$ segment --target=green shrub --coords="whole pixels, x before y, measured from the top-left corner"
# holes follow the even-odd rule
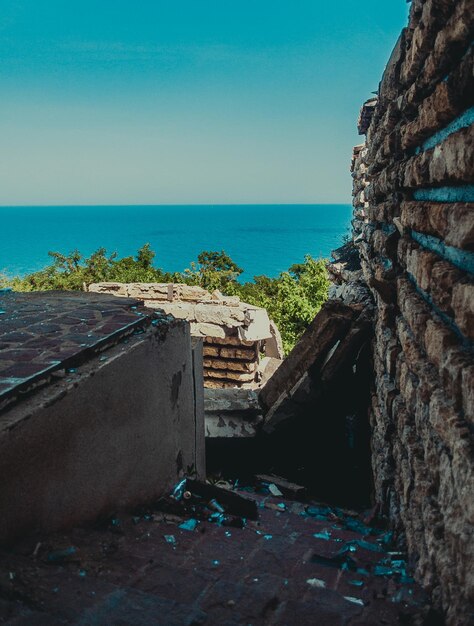
[[[125,282],[184,282],[191,285],[198,285],[211,291],[217,289],[227,295],[237,295],[244,301],[265,308],[278,327],[282,336],[285,352],[289,352],[321,307],[327,298],[329,283],[324,260],[316,260],[307,254],[303,263],[294,265],[277,277],[257,276],[253,280],[242,284],[237,279],[243,272],[224,251],[203,251],[191,266],[182,272],[169,273],[153,266],[155,254],[146,243],[135,255],[118,259],[116,253],[109,255],[103,247],[86,258],[76,250],[67,255],[56,252],[48,252],[53,262],[42,270],[20,277],[9,278],[0,276],[0,287],[11,287],[16,291],[59,290],[82,290],[84,284],[106,281]]]
[[[325,261],[315,259],[307,254],[304,263],[291,266],[289,270],[272,279],[266,276],[256,276],[253,281],[240,286],[237,294],[246,302],[266,308],[271,319],[275,322],[281,333],[285,352],[288,353],[320,309],[323,303],[327,300],[329,283]]]

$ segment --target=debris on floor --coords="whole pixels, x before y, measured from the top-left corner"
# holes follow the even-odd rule
[[[264,474],[252,484],[243,484],[238,481],[217,481],[214,485],[186,478],[176,485],[169,497],[129,514],[117,515],[93,526],[73,529],[68,532],[26,540],[11,550],[0,552],[0,623],[16,625],[37,624],[118,624],[176,625],[187,624],[349,624],[353,626],[373,626],[383,624],[424,624],[426,596],[412,578],[404,555],[398,551],[390,533],[374,521],[371,526],[365,525],[358,513],[319,503],[274,495],[273,484],[283,493],[283,482]]]
[[[274,485],[281,491],[284,496],[290,499],[301,499],[305,497],[307,492],[306,487],[296,484],[278,476],[263,474],[258,474],[254,477],[263,484]]]

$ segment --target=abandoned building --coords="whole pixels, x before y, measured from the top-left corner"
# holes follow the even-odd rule
[[[7,566],[0,582],[0,621],[13,624],[106,623],[209,624],[412,624],[466,626],[474,621],[474,459],[473,450],[474,382],[473,342],[474,338],[474,5],[472,0],[412,0],[409,20],[389,59],[376,96],[362,106],[357,128],[365,141],[354,148],[352,160],[353,198],[352,241],[335,251],[328,269],[333,281],[330,297],[290,354],[284,360],[278,331],[264,310],[224,295],[182,285],[98,283],[83,293],[2,293],[0,310],[0,541]],[[238,483],[206,487],[206,444],[241,444],[248,447],[221,447],[223,464],[233,454],[250,473],[267,469],[274,474],[257,474],[266,494],[240,491]],[[167,495],[177,485],[165,513],[136,513],[126,530],[118,528],[117,512],[134,510]],[[55,551],[47,533],[60,533],[66,545],[83,542],[85,557],[79,558],[75,546]],[[107,531],[69,529],[107,517]],[[337,507],[373,508],[364,520]],[[376,519],[387,524],[388,538],[368,526]],[[305,490],[325,506],[299,501]],[[203,497],[207,516],[198,518]],[[17,541],[29,547],[8,551]],[[404,568],[406,557],[416,584]],[[225,505],[234,516],[224,521]]]

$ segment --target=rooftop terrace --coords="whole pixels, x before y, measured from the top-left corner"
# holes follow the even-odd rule
[[[140,332],[152,322],[139,301],[130,298],[119,299],[112,296],[75,292],[52,292],[18,293],[8,292],[2,294],[0,302],[0,409],[20,394],[46,383],[53,373],[66,369],[71,369],[131,334]]]

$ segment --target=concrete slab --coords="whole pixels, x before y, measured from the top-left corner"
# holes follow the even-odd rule
[[[244,437],[255,437],[263,418],[256,391],[249,389],[230,388],[226,389],[211,389],[205,388],[204,394],[205,428],[206,437],[215,438]]]

